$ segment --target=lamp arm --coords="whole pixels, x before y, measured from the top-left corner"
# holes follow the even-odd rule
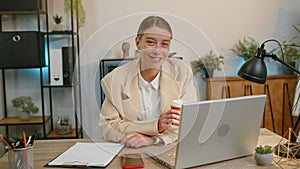
[[[272,54],[270,55],[265,55],[265,57],[270,57],[275,60],[281,63],[294,71],[298,74],[300,74],[300,71],[299,71],[290,65],[286,63],[281,59],[277,57],[277,55]]]
[[[238,73],[238,75],[247,80],[249,80],[257,83],[261,83],[261,84],[265,83],[266,77],[266,71],[264,63],[264,57],[269,57],[276,61],[280,62],[282,64],[291,69],[299,75],[300,75],[300,71],[295,69],[294,67],[284,62],[284,53],[280,43],[277,40],[273,39],[269,39],[271,40],[267,40],[261,44],[261,45],[257,50],[254,56],[245,63],[240,69]],[[282,59],[278,58],[277,55],[273,54],[266,54],[264,47],[267,42],[276,42],[278,45],[280,49],[282,57]],[[293,130],[295,132],[300,122],[300,115],[299,115],[295,124],[292,124]],[[292,142],[296,142],[297,139],[293,134],[291,138]],[[254,66],[259,67],[256,69],[250,69],[248,68],[252,66],[253,68]],[[300,151],[299,154],[300,156]]]

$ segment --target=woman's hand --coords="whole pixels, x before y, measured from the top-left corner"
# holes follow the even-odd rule
[[[138,133],[133,133],[126,135],[121,141],[121,143],[125,144],[128,147],[139,148],[143,146],[148,146],[153,144],[155,140],[153,139],[155,138],[149,137],[149,136]]]
[[[159,133],[161,133],[166,130],[169,129],[174,128],[178,128],[180,124],[180,119],[181,111],[179,110],[171,110],[161,115],[158,122],[158,129]]]

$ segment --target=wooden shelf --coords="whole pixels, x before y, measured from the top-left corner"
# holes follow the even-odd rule
[[[0,125],[28,125],[43,124],[43,117],[41,116],[31,116],[30,120],[26,120],[26,121],[18,119],[20,118],[18,117],[8,117],[1,120],[0,121]],[[44,119],[45,123],[48,119],[49,121],[50,116],[45,116],[45,121]]]
[[[72,129],[72,132],[69,134],[58,134],[57,135],[56,130],[52,130],[48,135],[47,138],[76,138],[76,129]],[[80,131],[80,129],[77,129],[77,133],[81,132]]]
[[[44,85],[43,86],[43,87],[48,88],[69,88],[73,87],[73,84],[67,85],[56,85],[46,84]]]
[[[35,10],[33,11],[0,11],[0,14],[3,15],[33,15],[42,14],[46,14],[47,12],[42,10],[38,11],[39,10]]]

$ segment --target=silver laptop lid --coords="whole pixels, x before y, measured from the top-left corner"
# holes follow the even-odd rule
[[[256,147],[263,113],[266,99],[266,95],[255,95],[253,96],[249,96],[227,99],[213,100],[191,103],[187,103],[183,104],[182,108],[181,123],[179,131],[177,150],[175,164],[176,162],[175,168],[186,168],[230,159],[244,156],[252,154],[255,147]]]

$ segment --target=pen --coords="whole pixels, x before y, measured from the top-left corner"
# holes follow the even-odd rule
[[[33,136],[30,136],[30,140],[27,141],[27,146],[33,146],[34,141],[35,139],[35,135],[31,135]]]
[[[27,148],[28,147],[31,140],[32,136],[29,136],[27,142],[26,143]]]
[[[28,147],[27,146],[26,135],[24,131],[23,131],[22,136],[23,138],[24,148]]]
[[[13,147],[16,148],[21,148],[24,146],[20,143],[22,142],[19,138],[13,143]]]
[[[6,144],[9,149],[12,149],[13,147],[11,143],[2,135],[0,133],[0,137],[1,139],[4,143],[5,144]]]

